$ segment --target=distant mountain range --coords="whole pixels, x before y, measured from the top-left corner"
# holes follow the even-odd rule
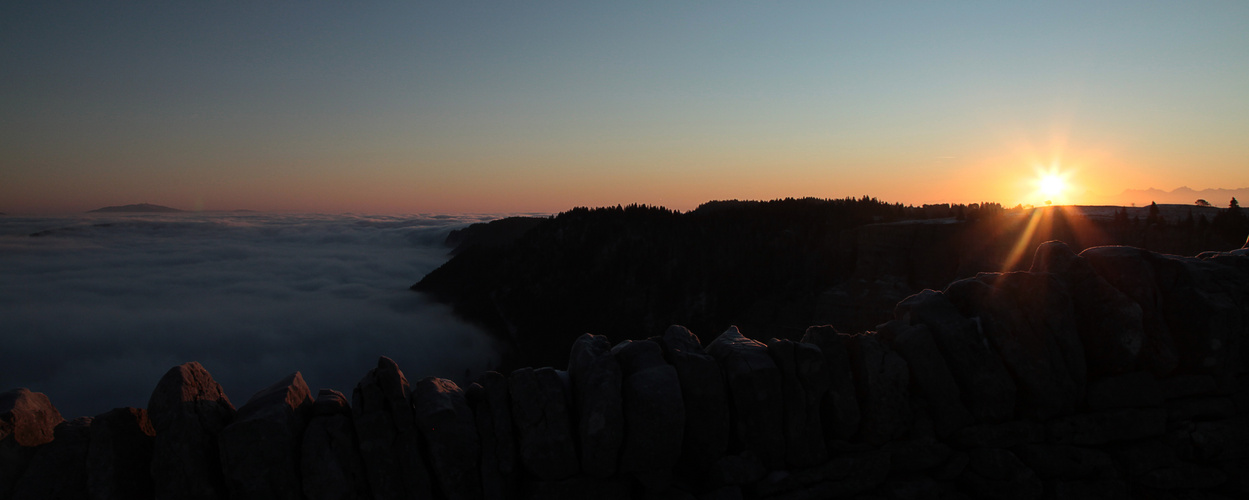
[[[183,210],[152,204],[144,203],[139,204],[134,204],[118,206],[109,206],[89,211],[88,213],[171,213],[184,212]]]
[[[1102,203],[1110,205],[1129,206],[1145,206],[1151,203],[1166,204],[1183,204],[1192,205],[1199,199],[1205,200],[1215,207],[1226,208],[1233,197],[1237,198],[1242,205],[1249,197],[1249,187],[1234,189],[1215,188],[1199,190],[1195,190],[1185,186],[1169,191],[1152,188],[1142,190],[1128,189],[1117,195],[1113,195],[1103,199]]]

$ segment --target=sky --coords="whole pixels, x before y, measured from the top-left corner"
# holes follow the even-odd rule
[[[711,199],[872,196],[895,202],[1091,203],[1126,189],[1249,188],[1249,2],[288,2],[46,2],[0,3],[0,213],[58,213],[145,202],[192,210],[263,210],[377,213],[555,212],[574,207],[642,203],[687,210]],[[1037,192],[1044,172],[1064,180],[1060,192]]]

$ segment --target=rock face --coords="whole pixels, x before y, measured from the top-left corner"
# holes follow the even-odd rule
[[[35,452],[35,447],[52,441],[56,426],[64,420],[45,394],[32,392],[24,388],[20,388],[0,393],[0,498],[6,498],[21,477]]]
[[[368,481],[358,446],[358,441],[351,417],[351,409],[347,399],[341,392],[322,388],[313,404],[311,417],[303,435],[300,459],[300,470],[304,495],[310,500],[361,500],[369,498]]]
[[[735,327],[731,327],[708,346],[707,351],[719,364],[727,383],[734,430],[735,448],[750,452],[758,456],[769,469],[782,469],[785,463],[785,444],[783,430],[784,421],[780,371],[770,356],[766,345],[746,337]]]
[[[412,395],[417,423],[423,435],[434,479],[442,496],[450,500],[469,500],[482,498],[480,474],[480,447],[475,426],[474,416],[461,389],[451,380],[428,377],[418,381]]]
[[[655,476],[660,484],[667,479],[680,456],[685,424],[685,414],[680,383],[676,370],[664,361],[662,349],[657,343],[650,341],[626,341],[614,347],[611,351],[619,362],[624,376],[621,389],[624,410],[625,432],[621,449],[620,468],[622,472],[641,476],[643,483],[649,483]]]
[[[94,417],[90,427],[90,444],[87,455],[86,472],[89,497],[96,500],[113,499],[150,498],[154,495],[150,468],[155,432],[144,409],[128,408],[118,408]]]
[[[807,329],[801,341],[814,345],[820,349],[825,359],[825,372],[829,379],[828,389],[821,399],[821,413],[824,423],[824,434],[827,439],[848,440],[857,433],[860,420],[860,409],[857,399],[849,356],[843,343],[847,337],[841,335],[833,326],[814,326]]]
[[[687,467],[696,474],[703,475],[709,472],[709,468],[727,452],[730,433],[730,424],[727,395],[723,376],[714,358],[705,352],[698,338],[683,326],[673,325],[668,328],[659,341],[664,351],[664,358],[676,371],[679,380],[686,415],[680,459],[677,465]]]
[[[782,377],[782,394],[784,406],[784,431],[788,465],[795,467],[809,467],[823,462],[827,459],[820,408],[822,398],[829,388],[830,380],[826,372],[823,354],[816,345],[788,340],[770,339],[767,344],[769,353],[780,370]]]
[[[300,471],[301,449],[304,433],[313,405],[310,392],[300,373],[296,372],[257,393],[239,409],[234,421],[222,430],[218,439],[222,464],[231,498],[242,499],[299,499],[303,497]]]
[[[388,357],[380,357],[376,368],[370,371],[357,385],[353,393],[352,415],[359,443],[360,454],[365,466],[370,488],[375,498],[402,498],[425,499],[432,498],[431,482],[420,449],[418,432],[409,399],[410,388],[407,379],[397,365]]]
[[[508,380],[511,405],[512,419],[516,433],[520,461],[527,471],[538,479],[550,481],[566,478],[576,473],[580,467],[571,425],[567,391],[559,375],[552,368],[522,368],[513,372]]]
[[[81,417],[74,420],[60,423],[55,428],[53,441],[40,446],[22,476],[13,489],[11,498],[15,500],[38,499],[78,499],[87,497],[86,463],[90,438],[91,417]]]
[[[507,379],[497,372],[490,371],[484,374],[471,384],[465,397],[475,413],[475,423],[482,449],[481,460],[481,472],[483,495],[486,500],[502,500],[517,497],[517,453],[512,424],[511,405]]]
[[[190,362],[170,369],[158,383],[148,403],[148,415],[155,433],[151,470],[156,499],[220,499],[228,496],[217,443],[220,432],[233,421],[236,412],[222,388],[198,362]]]
[[[888,348],[885,341],[874,333],[848,336],[847,342],[862,415],[859,437],[862,441],[879,446],[902,436],[908,429],[913,420],[908,397],[909,374],[906,362],[894,352]]]
[[[601,478],[609,477],[616,472],[617,460],[624,435],[624,421],[621,391],[623,377],[619,363],[611,351],[611,346],[606,337],[586,334],[574,341],[570,354],[568,372],[572,380],[576,435],[580,447],[582,471],[588,475]]]

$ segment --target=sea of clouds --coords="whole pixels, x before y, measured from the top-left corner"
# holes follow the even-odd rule
[[[21,387],[45,393],[67,418],[98,414],[118,406],[146,407],[151,391],[167,369],[187,361],[200,361],[226,390],[235,406],[241,406],[252,394],[295,371],[301,371],[311,390],[330,387],[348,394],[382,354],[394,359],[412,382],[425,376],[441,376],[461,382],[494,366],[499,357],[495,341],[479,329],[456,319],[447,308],[407,288],[448,259],[443,241],[450,230],[503,215],[421,216],[297,215],[246,213],[188,213],[161,215],[84,215],[53,217],[0,217],[0,391]]]

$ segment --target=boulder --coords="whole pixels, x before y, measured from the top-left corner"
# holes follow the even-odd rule
[[[507,379],[501,373],[490,371],[480,376],[466,391],[466,398],[475,415],[475,423],[481,446],[481,472],[483,495],[486,500],[505,500],[517,497],[517,453],[512,424],[510,399]]]
[[[895,317],[911,324],[922,324],[927,326],[959,387],[964,405],[978,422],[987,423],[1009,420],[1013,416],[1016,400],[1016,387],[1000,358],[992,351],[980,328],[980,322],[966,318],[942,291],[924,290],[903,300],[895,309]],[[956,290],[965,280],[949,285]]]
[[[972,423],[972,417],[962,402],[961,393],[948,365],[926,325],[920,324],[909,326],[901,321],[895,320],[881,326],[881,334],[890,338],[890,347],[905,361],[910,372],[911,387],[917,395],[921,396],[933,421],[934,431],[938,437],[945,438],[955,431]]]
[[[432,499],[431,481],[419,446],[419,436],[409,398],[409,383],[395,362],[384,356],[379,358],[376,368],[369,371],[353,389],[352,418],[358,440],[360,453],[374,498]]]
[[[1116,374],[1135,370],[1144,342],[1143,314],[1141,306],[1099,276],[1086,259],[1076,254],[1062,241],[1050,241],[1040,245],[1035,254],[1031,269],[1033,273],[1044,272],[1055,274],[1071,294],[1077,329],[1092,375]]]
[[[714,359],[704,351],[698,338],[684,327],[675,325],[668,328],[660,339],[665,359],[676,371],[680,384],[686,414],[682,453],[679,464],[704,473],[709,471],[709,467],[727,452],[730,433],[730,423],[727,394],[722,373]]]
[[[848,440],[857,433],[860,420],[860,410],[857,399],[849,356],[844,345],[845,339],[833,326],[810,326],[802,338],[802,342],[814,345],[820,349],[825,361],[825,372],[829,378],[828,389],[821,399],[821,413],[824,423],[824,433],[826,440]]]
[[[768,351],[782,374],[782,392],[784,411],[784,432],[786,443],[787,463],[793,467],[810,467],[823,462],[828,458],[823,435],[823,424],[820,411],[821,402],[829,387],[829,378],[825,371],[824,357],[819,348],[812,344],[775,339],[767,341]]]
[[[735,442],[731,449],[741,449],[756,454],[768,469],[780,469],[785,467],[785,452],[783,428],[783,405],[781,397],[781,374],[775,363],[769,355],[766,345],[743,336],[736,327],[731,327],[708,345],[707,351],[718,363],[724,375],[728,390]]]
[[[156,499],[220,499],[228,496],[218,449],[218,436],[223,429],[233,421],[236,411],[222,388],[198,362],[190,362],[171,368],[159,381],[150,398],[147,409],[149,419],[155,432],[151,466],[151,471]]]
[[[617,461],[624,435],[621,388],[623,375],[618,361],[611,353],[611,345],[606,337],[587,334],[582,335],[574,342],[570,353],[568,371],[572,382],[576,435],[580,448],[582,472],[593,477],[606,478],[616,473]]]
[[[1170,331],[1162,312],[1164,305],[1152,262],[1154,254],[1143,249],[1120,246],[1104,246],[1086,249],[1080,254],[1102,278],[1140,306],[1142,314],[1143,342],[1138,358],[1138,367],[1161,377],[1173,371],[1179,363]]]
[[[480,475],[480,446],[475,426],[475,419],[462,390],[451,380],[432,377],[426,377],[417,382],[412,393],[412,398],[416,421],[423,437],[434,478],[442,497],[452,500],[478,500],[482,498]]]
[[[309,500],[363,500],[369,498],[368,480],[360,453],[355,429],[352,422],[350,405],[343,393],[330,389],[321,389],[312,407],[312,412],[303,436],[300,460],[300,468],[304,495]]]
[[[511,405],[511,415],[516,435],[520,462],[530,474],[541,480],[552,481],[563,479],[577,473],[580,469],[570,418],[567,391],[560,376],[554,369],[548,367],[539,369],[523,368],[513,371],[508,381]]]
[[[310,392],[299,371],[294,373],[258,392],[240,408],[233,422],[222,430],[218,439],[221,456],[221,464],[231,499],[286,499],[299,500],[303,498],[300,471],[300,450],[304,433],[313,405]]]
[[[657,343],[648,340],[640,341],[625,341],[616,345],[611,352],[619,362],[623,375],[622,393],[625,429],[619,466],[622,473],[631,473],[635,475],[665,477],[680,457],[685,423],[685,415],[680,384],[676,370],[664,361],[662,349]],[[662,486],[662,480],[655,486]]]
[[[1249,259],[1237,257],[1203,259],[1154,254],[1152,261],[1158,283],[1160,309],[1175,346],[1179,372],[1210,374],[1222,380],[1233,379],[1237,374],[1249,372],[1246,362],[1249,355],[1249,287],[1249,265],[1244,265]]]
[[[150,470],[155,432],[145,409],[129,408],[117,408],[93,418],[90,428],[90,443],[87,456],[86,468],[88,495],[93,500],[152,498],[154,494]]]
[[[909,376],[907,364],[902,358],[888,348],[883,339],[871,332],[847,337],[847,345],[853,370],[862,418],[859,435],[861,440],[877,447],[902,436],[910,429],[913,417],[909,401]]]
[[[0,393],[0,498],[6,498],[21,476],[34,453],[37,446],[50,442],[53,438],[56,426],[65,420],[44,394],[32,392],[24,388],[20,388]]]
[[[86,498],[88,494],[87,488],[86,463],[89,446],[91,417],[81,417],[70,421],[65,421],[57,425],[54,431],[54,439],[50,442],[39,446],[24,473],[13,489],[11,499],[16,500],[33,500],[56,499],[72,500]]]

